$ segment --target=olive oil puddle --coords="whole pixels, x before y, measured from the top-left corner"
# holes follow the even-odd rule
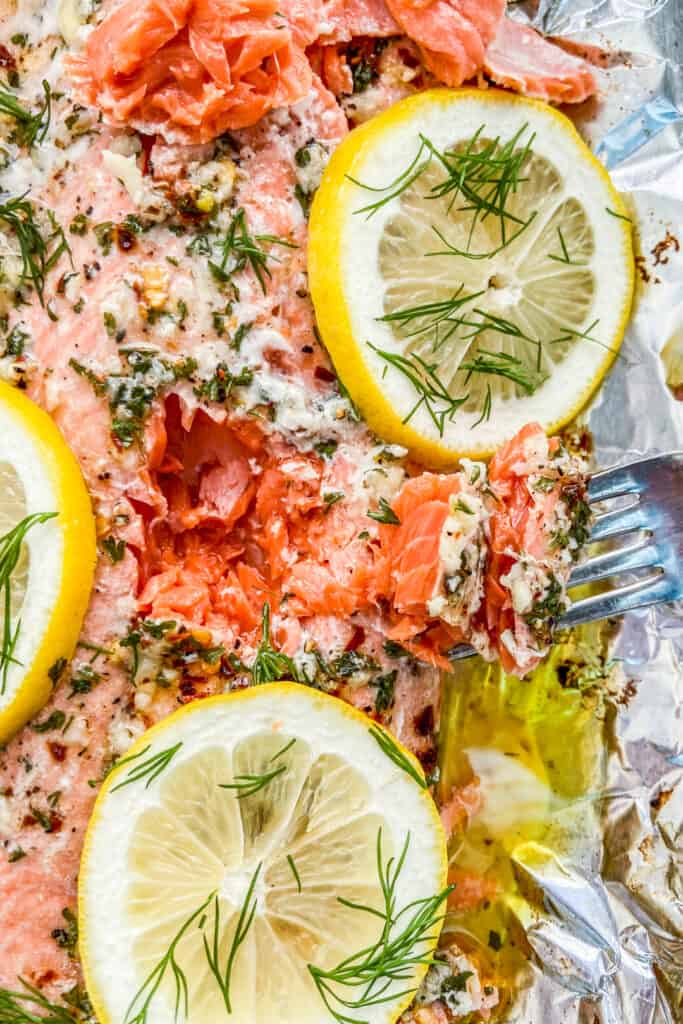
[[[549,657],[526,681],[518,679],[479,659],[460,663],[444,682],[440,743],[440,800],[446,801],[453,788],[480,779],[483,804],[466,829],[453,835],[449,851],[453,879],[458,887],[444,927],[442,945],[454,941],[480,965],[483,980],[496,984],[501,990],[501,1008],[509,1003],[529,972],[530,951],[523,929],[544,912],[542,891],[530,880],[537,870],[567,860],[580,869],[600,863],[600,798],[605,771],[604,688],[617,667],[607,659],[613,632],[605,623],[586,626],[560,636]],[[482,899],[476,903],[476,891],[482,892]]]

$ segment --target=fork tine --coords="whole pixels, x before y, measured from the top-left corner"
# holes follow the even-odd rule
[[[594,522],[589,541],[593,542],[635,530],[647,528],[651,523],[646,505],[635,503],[624,508],[614,509],[596,516]]]
[[[573,570],[568,584],[569,588],[579,585],[585,584],[636,569],[652,567],[662,563],[657,549],[648,537],[635,544],[596,556],[579,565]]]
[[[675,600],[682,596],[682,589],[666,573],[659,573],[619,588],[574,602],[559,620],[558,625],[565,628],[620,615],[628,611],[658,603]]]
[[[617,497],[626,493],[630,493],[638,490],[638,485],[632,472],[633,466],[628,465],[616,467],[599,472],[592,476],[588,485],[588,496],[591,503]]]

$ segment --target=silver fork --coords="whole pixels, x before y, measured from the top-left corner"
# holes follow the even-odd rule
[[[632,610],[683,599],[683,451],[660,454],[593,474],[588,483],[588,499],[591,504],[622,498],[633,498],[624,505],[598,513],[594,518],[589,543],[636,534],[633,538],[610,551],[587,558],[575,567],[568,582],[568,589],[609,578],[615,579],[614,587],[601,593],[573,602],[556,624],[565,628],[620,615]],[[462,645],[449,652],[453,660],[468,657],[475,652],[468,645]],[[618,585],[619,576],[645,570],[635,581]]]

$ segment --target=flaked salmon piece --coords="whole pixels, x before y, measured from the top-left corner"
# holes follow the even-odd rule
[[[154,0],[127,0],[104,18],[89,36],[83,55],[70,55],[64,62],[80,101],[100,108],[109,124],[130,125],[147,134],[160,133],[169,140],[193,143],[209,141],[222,133],[254,124],[270,110],[292,104],[306,96],[311,86],[311,69],[297,38],[304,41],[312,35],[311,25],[300,17],[294,28],[278,8],[276,0],[179,0],[163,5]],[[301,16],[303,7],[292,5],[294,16]]]
[[[594,72],[585,60],[568,52],[546,39],[529,26],[524,25],[504,17],[493,40],[487,47],[484,62],[484,70],[496,83],[526,95],[555,103],[580,103],[596,93],[598,87]]]
[[[341,52],[336,44],[317,45],[309,49],[307,53],[311,66],[332,93],[337,97],[353,93],[353,78],[351,70],[347,62],[345,54]]]
[[[546,654],[551,640],[551,627],[566,605],[565,587],[589,513],[585,500],[585,482],[580,461],[562,453],[557,439],[548,439],[538,424],[529,424],[494,456],[489,467],[489,484],[496,499],[489,518],[490,551],[486,569],[485,600],[486,629],[499,652],[505,670],[523,675],[532,670]]]
[[[484,799],[479,780],[477,776],[465,785],[453,789],[448,798],[440,805],[440,815],[444,830],[449,839],[455,832],[464,830],[483,805]]]
[[[346,42],[355,37],[386,37],[399,34],[399,27],[389,10],[385,0],[328,0],[323,5],[323,22],[321,32],[322,40],[324,44]]]
[[[505,11],[505,0],[387,0],[388,9],[404,33],[419,45],[425,65],[445,84],[456,88],[477,73],[482,66],[486,47],[494,38]]]

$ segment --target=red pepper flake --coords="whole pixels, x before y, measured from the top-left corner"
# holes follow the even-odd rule
[[[314,371],[314,377],[318,380],[330,383],[334,383],[337,379],[335,374],[323,366],[317,366]]]
[[[46,744],[54,760],[60,763],[65,760],[67,752],[67,748],[65,745],[55,741],[51,741]]]
[[[16,70],[16,59],[5,45],[0,45],[0,68],[11,70]]]

